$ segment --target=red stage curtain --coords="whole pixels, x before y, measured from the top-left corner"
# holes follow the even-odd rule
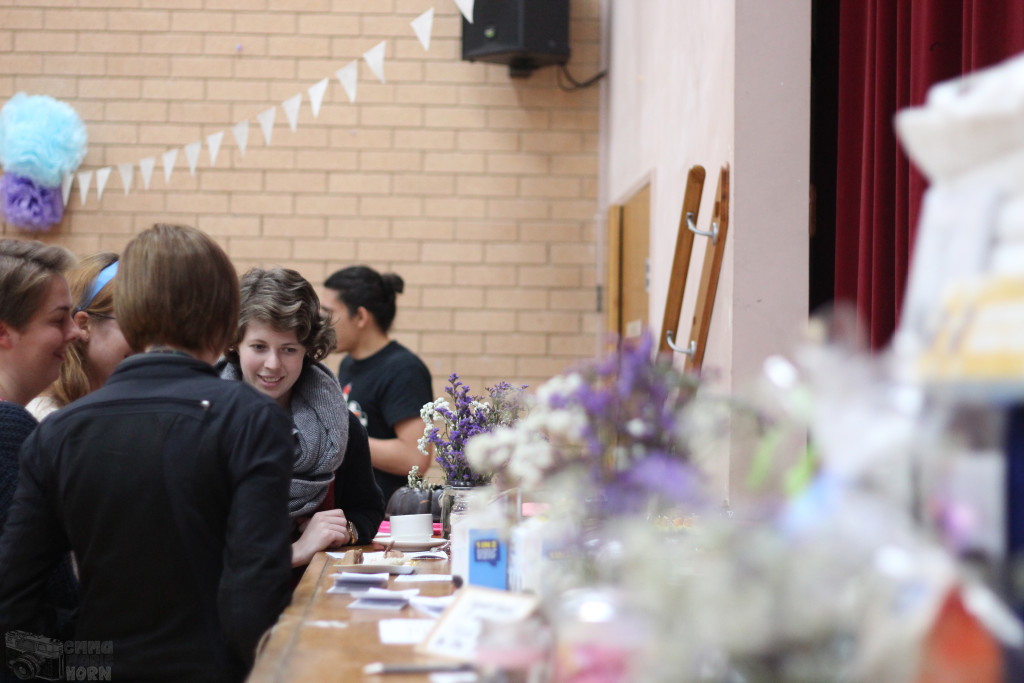
[[[838,146],[837,151],[835,300],[854,302],[874,350],[886,345],[898,322],[925,180],[911,164],[897,142],[893,121],[896,110],[923,102],[930,85],[995,63],[1024,49],[1024,1],[1011,0],[841,0],[839,24]]]

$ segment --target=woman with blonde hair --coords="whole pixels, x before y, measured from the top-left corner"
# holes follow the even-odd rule
[[[384,516],[384,500],[373,476],[367,435],[357,417],[348,411],[341,389],[333,373],[320,362],[335,346],[335,333],[326,314],[322,313],[314,287],[294,270],[279,268],[266,270],[254,268],[241,278],[241,301],[237,340],[217,367],[224,379],[240,379],[274,400],[293,417],[295,443],[289,511],[294,523],[292,567],[308,564],[314,553],[331,547],[370,542]]]
[[[82,259],[67,275],[72,299],[75,303],[72,318],[80,333],[80,337],[69,345],[58,379],[44,394],[36,398],[26,407],[38,420],[101,387],[120,361],[132,354],[114,315],[114,288],[119,258],[114,252],[101,252]]]

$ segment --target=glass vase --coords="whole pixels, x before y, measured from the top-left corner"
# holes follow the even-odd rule
[[[637,679],[634,673],[643,653],[648,627],[628,603],[628,596],[618,588],[600,585],[592,585],[565,592],[555,605],[554,614],[556,638],[554,683],[626,683]]]
[[[470,494],[474,487],[468,484],[458,484],[446,483],[441,494],[441,521],[443,538],[450,539],[453,521],[469,512],[469,500]]]

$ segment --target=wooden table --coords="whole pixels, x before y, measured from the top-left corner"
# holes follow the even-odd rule
[[[382,645],[379,638],[378,622],[384,619],[419,619],[427,617],[409,607],[396,611],[376,611],[348,610],[347,605],[354,600],[350,595],[330,594],[325,593],[334,583],[330,575],[343,571],[337,566],[343,562],[321,552],[314,556],[295,591],[291,603],[283,612],[258,656],[249,683],[293,683],[309,681],[372,681],[394,683],[429,682],[428,674],[407,675],[365,676],[362,668],[370,662],[405,663],[423,663],[438,661],[413,653],[413,645]],[[444,596],[454,592],[451,582],[395,583],[392,576],[388,588],[397,589],[418,588],[423,596]],[[417,573],[446,574],[450,572],[448,560],[418,560]],[[373,546],[362,546],[366,553],[381,549]]]

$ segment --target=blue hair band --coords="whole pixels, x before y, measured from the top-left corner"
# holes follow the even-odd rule
[[[76,312],[84,311],[89,307],[96,296],[113,278],[116,274],[118,269],[118,261],[115,261],[99,272],[89,289],[83,304],[76,308]]]

